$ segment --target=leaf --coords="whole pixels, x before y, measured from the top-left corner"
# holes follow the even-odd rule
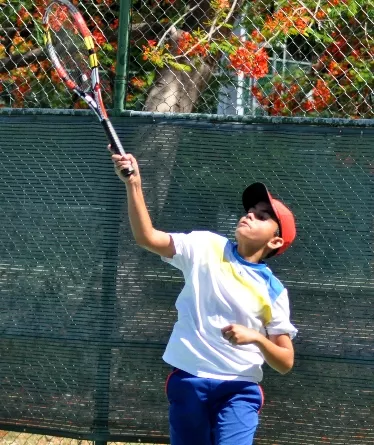
[[[151,86],[154,81],[155,77],[156,77],[156,73],[155,71],[151,71],[150,73],[149,71],[145,77],[145,79],[147,86]]]
[[[102,47],[104,50],[109,51],[110,51],[110,52],[114,50],[113,46],[109,43],[105,43]]]
[[[312,28],[310,28],[308,29],[308,33],[311,37],[312,35],[318,43],[331,43],[335,40],[332,37],[324,33],[318,31]]]
[[[179,63],[169,60],[168,63],[169,65],[179,71],[191,72],[191,66],[185,64]]]
[[[348,3],[348,10],[347,8],[348,16],[350,17],[354,17],[357,13],[359,8],[358,7],[358,3],[357,5],[356,0],[349,0]]]
[[[234,52],[238,48],[227,40],[223,40],[221,43],[215,42],[211,44],[210,49],[211,53],[214,54],[221,51],[230,54]]]

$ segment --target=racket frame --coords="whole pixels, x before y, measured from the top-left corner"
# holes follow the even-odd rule
[[[111,148],[116,154],[127,155],[121,143],[115,130],[108,117],[102,98],[100,83],[98,59],[95,50],[95,43],[90,31],[87,26],[85,21],[79,10],[68,0],[53,0],[46,9],[43,19],[43,34],[44,44],[51,62],[62,80],[68,89],[76,93],[85,102],[98,118],[103,127],[111,145]],[[89,55],[88,60],[91,71],[91,87],[89,92],[85,91],[79,87],[75,81],[71,78],[61,62],[57,52],[54,47],[52,41],[49,20],[49,16],[54,5],[63,5],[68,9],[75,26],[83,38],[84,43]],[[125,171],[125,177],[133,173],[132,169]]]

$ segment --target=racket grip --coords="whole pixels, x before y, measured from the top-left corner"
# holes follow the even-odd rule
[[[103,126],[111,145],[111,149],[117,154],[123,155],[127,155],[123,147],[113,126],[109,119],[103,119],[101,122]],[[130,168],[126,170],[122,170],[122,174],[125,176],[130,176],[134,172],[133,168]]]

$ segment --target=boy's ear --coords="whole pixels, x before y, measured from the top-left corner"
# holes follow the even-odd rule
[[[273,250],[278,249],[283,246],[284,242],[283,238],[279,237],[280,236],[275,236],[267,244],[269,248]]]

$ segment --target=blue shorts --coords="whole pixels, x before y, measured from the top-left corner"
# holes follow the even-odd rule
[[[258,414],[263,404],[263,395],[261,387],[255,383],[240,381],[231,381],[201,378],[180,370],[176,370],[169,375],[166,384],[166,392],[169,402],[170,444],[175,445],[251,445],[258,423]]]

